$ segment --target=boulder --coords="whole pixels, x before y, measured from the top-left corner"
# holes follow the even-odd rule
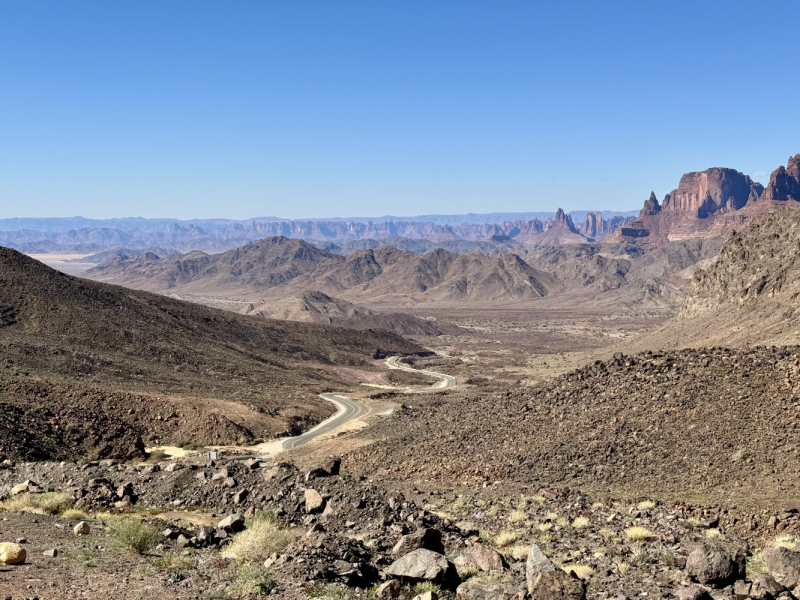
[[[240,515],[235,513],[230,515],[218,523],[217,528],[233,533],[241,531],[245,528],[245,519]]]
[[[765,565],[769,573],[776,582],[788,588],[794,588],[800,584],[800,552],[782,547],[771,548],[764,552]]]
[[[694,549],[688,556],[686,563],[686,572],[689,577],[700,584],[721,587],[731,584],[737,579],[744,578],[745,572],[743,559],[736,560],[724,551],[704,544]]]
[[[427,549],[417,549],[403,556],[391,564],[386,571],[387,575],[394,577],[405,583],[417,583],[429,581],[445,589],[455,590],[461,581],[454,564],[441,554]]]
[[[526,566],[526,581],[529,590],[540,573],[556,571],[556,567],[544,554],[538,546],[534,544],[531,548],[528,555]]]
[[[528,590],[532,599],[537,600],[585,600],[586,594],[585,584],[572,573],[568,574],[562,570],[559,569],[550,571],[544,571],[538,574],[533,581],[529,585]]]
[[[442,535],[441,531],[434,529],[422,529],[414,533],[408,535],[402,536],[392,550],[392,554],[395,558],[399,558],[417,549],[426,549],[440,554],[444,554],[444,547],[442,541]]]
[[[432,591],[428,591],[414,597],[413,600],[439,600],[439,595]]]
[[[8,542],[6,543],[0,543],[0,564],[13,565],[25,563],[27,553],[23,547],[15,543]]]
[[[325,507],[325,501],[320,494],[315,490],[310,488],[305,491],[304,497],[305,499],[305,509],[307,513],[312,514],[322,512]]]
[[[89,535],[90,531],[90,525],[84,521],[81,521],[74,526],[73,531],[74,535]]]
[[[398,580],[392,579],[380,585],[374,592],[374,597],[378,600],[393,600],[399,598],[401,591],[401,585]]]
[[[504,556],[492,548],[476,542],[468,559],[468,563],[483,571],[496,571],[501,572],[509,568],[509,566]]]
[[[16,485],[12,487],[10,492],[12,496],[17,495],[24,493],[37,493],[42,490],[39,485],[30,480],[27,480],[22,483]]]
[[[511,585],[501,583],[491,584],[483,583],[476,581],[467,581],[458,586],[456,593],[457,600],[523,600],[526,596],[525,592]]]
[[[675,590],[674,594],[678,600],[713,600],[713,598],[705,589],[695,586],[683,586]]]

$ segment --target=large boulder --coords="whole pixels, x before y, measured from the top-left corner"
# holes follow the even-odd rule
[[[467,581],[458,586],[456,593],[457,600],[523,600],[526,595],[525,591],[508,584],[499,583],[493,584],[482,583],[477,581]]]
[[[476,542],[468,558],[468,563],[483,571],[496,571],[501,572],[509,568],[509,566],[504,556],[492,548]]]
[[[11,488],[10,492],[12,496],[21,494],[26,493],[37,493],[41,491],[40,486],[34,482],[30,480],[25,481],[16,485]]]
[[[800,584],[800,552],[783,547],[771,548],[764,552],[765,565],[770,575],[780,584],[788,588],[794,588]]]
[[[222,520],[218,523],[217,528],[231,533],[235,533],[245,529],[245,520],[240,514],[233,513]]]
[[[526,566],[526,580],[528,589],[531,589],[533,583],[540,574],[546,572],[551,572],[556,570],[556,566],[551,562],[538,546],[534,544],[531,548],[528,555]]]
[[[442,535],[441,531],[434,529],[421,529],[411,534],[402,536],[392,550],[392,554],[395,558],[399,558],[417,549],[426,549],[443,555],[445,551],[442,541]]]
[[[305,508],[307,513],[310,514],[318,513],[323,511],[325,507],[325,501],[320,494],[315,490],[310,488],[305,490],[304,496],[305,500]]]
[[[418,583],[428,581],[446,589],[455,590],[461,581],[454,564],[441,554],[427,549],[417,549],[403,556],[391,564],[385,573],[389,576],[394,577],[405,583]]]
[[[743,579],[745,575],[745,567],[743,557],[733,557],[725,551],[704,544],[693,549],[687,558],[686,567],[686,573],[694,581],[708,586],[721,587],[731,584],[738,579]]]
[[[529,594],[532,600],[585,600],[586,594],[585,584],[572,573],[568,574],[562,570],[557,570],[540,572],[528,587]]]
[[[7,542],[9,543],[0,543],[0,564],[12,565],[25,563],[27,552],[20,544]]]

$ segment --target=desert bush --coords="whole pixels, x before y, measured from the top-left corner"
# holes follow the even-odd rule
[[[645,528],[640,526],[633,526],[626,529],[626,535],[632,540],[642,542],[650,540],[653,536],[652,532]]]
[[[526,519],[526,513],[522,510],[515,510],[510,513],[508,520],[511,523],[515,523],[523,521]]]
[[[59,492],[44,493],[34,494],[26,493],[14,496],[7,500],[0,503],[0,510],[4,510],[8,512],[25,512],[43,515],[59,515],[70,508],[74,503],[74,499],[67,493]]]
[[[234,536],[233,540],[222,552],[222,557],[231,558],[245,562],[262,562],[274,553],[280,552],[290,544],[294,538],[294,534],[283,524],[276,519],[272,513],[259,513],[250,523],[245,530]]]
[[[413,589],[413,595],[418,596],[428,592],[432,592],[434,596],[439,598],[441,600],[455,600],[455,594],[446,590],[441,589],[440,587],[430,582],[422,582],[415,585]]]
[[[68,509],[63,512],[59,515],[63,518],[66,519],[82,521],[83,520],[87,520],[91,517],[89,514],[81,510],[77,509]]]
[[[110,536],[121,546],[138,554],[145,554],[157,545],[159,538],[159,533],[154,527],[139,519],[119,517],[113,517],[107,520]]]
[[[250,599],[269,595],[275,586],[273,577],[270,571],[261,565],[248,563],[244,563],[235,566],[235,577],[231,586],[231,590],[235,596]]]
[[[586,517],[578,517],[573,520],[572,525],[574,528],[579,529],[584,528],[590,525],[590,520]]]
[[[176,445],[177,447],[187,451],[191,451],[202,452],[207,448],[203,445],[190,441],[186,440],[177,443]]]

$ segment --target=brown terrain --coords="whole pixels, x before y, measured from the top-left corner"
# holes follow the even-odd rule
[[[122,457],[140,453],[143,448],[138,438],[145,436],[166,440],[192,439],[202,443],[227,443],[273,436],[307,427],[332,413],[331,405],[316,396],[322,391],[347,387],[334,373],[340,365],[368,372],[376,370],[370,358],[377,352],[400,353],[425,352],[419,346],[395,334],[379,330],[361,331],[241,316],[146,293],[78,279],[61,274],[13,250],[0,249],[0,342],[4,354],[0,380],[1,423],[0,452],[13,458]]]
[[[644,597],[715,600],[800,598],[800,472],[799,468],[800,334],[795,319],[800,282],[800,213],[794,210],[800,184],[797,156],[763,188],[738,172],[722,168],[686,175],[662,203],[649,199],[641,218],[604,242],[586,241],[605,227],[590,215],[579,227],[562,211],[545,232],[550,241],[486,254],[459,254],[439,248],[422,255],[381,245],[337,254],[288,237],[272,237],[219,254],[117,256],[99,265],[90,276],[150,291],[137,291],[62,275],[13,251],[2,251],[0,326],[6,368],[0,371],[0,542],[15,542],[0,552],[27,551],[24,563],[0,566],[0,589],[13,598],[233,598],[520,599],[572,600]],[[333,411],[316,395],[327,390],[345,393],[364,410],[353,421],[294,449],[252,460],[257,442],[304,430]],[[412,368],[454,375],[458,386],[434,393],[423,374],[387,369],[376,358],[394,354]],[[203,445],[225,446],[215,461],[203,454]]]

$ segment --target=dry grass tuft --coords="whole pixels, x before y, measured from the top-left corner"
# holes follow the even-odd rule
[[[572,524],[573,528],[579,529],[584,528],[590,525],[590,519],[586,517],[578,517],[573,520]]]
[[[547,523],[539,523],[538,525],[538,529],[543,532],[549,531],[553,527],[553,523],[549,522]]]
[[[792,535],[786,534],[779,536],[773,541],[772,545],[775,547],[780,547],[795,550],[797,545],[797,538]]]
[[[530,549],[530,544],[516,544],[506,549],[506,554],[511,556],[517,560],[522,560],[526,559],[529,553]]]
[[[718,528],[711,528],[707,529],[705,533],[707,538],[724,540],[725,537]]]
[[[636,507],[640,510],[649,510],[653,509],[656,505],[654,501],[648,500],[644,500],[646,501],[639,502]]]
[[[246,562],[262,562],[274,553],[280,552],[292,542],[295,536],[290,530],[281,523],[270,513],[261,513],[254,519],[244,531],[234,536],[232,543],[225,547],[221,554],[225,558],[231,558]]]
[[[513,531],[504,531],[497,535],[494,540],[494,544],[499,547],[504,547],[509,545],[515,542],[520,538],[520,533]]]
[[[644,527],[638,526],[634,526],[626,529],[625,532],[629,539],[640,542],[648,541],[654,537],[652,532]]]
[[[516,523],[524,521],[527,518],[524,510],[515,510],[510,513],[508,520],[511,523]]]
[[[623,575],[627,573],[631,570],[631,566],[627,563],[623,561],[616,561],[615,565],[619,573]]]
[[[89,514],[81,510],[77,509],[67,509],[60,514],[61,517],[65,519],[82,521],[87,520],[91,518]]]
[[[595,574],[595,571],[590,567],[586,565],[562,565],[561,568],[567,573],[574,572],[579,578],[583,578],[587,576],[591,576]]]
[[[49,493],[32,494],[27,493],[12,497],[6,501],[0,502],[0,510],[4,510],[10,512],[24,512],[43,515],[58,515],[67,510],[74,504],[74,499],[68,493],[60,492],[51,492]]]

